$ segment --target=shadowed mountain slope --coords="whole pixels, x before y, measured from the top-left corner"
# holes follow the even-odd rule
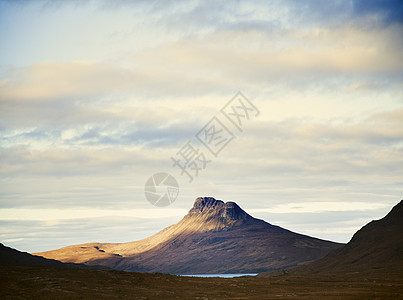
[[[252,217],[244,211],[234,202],[225,202],[209,197],[202,197],[196,199],[193,207],[181,221],[174,225],[170,226],[150,237],[139,241],[124,243],[92,243],[72,246],[36,254],[49,258],[57,259],[64,262],[69,262],[91,264],[98,264],[121,270],[144,272],[161,272],[177,274],[218,273],[252,273],[275,269],[287,268],[318,259],[326,255],[329,251],[341,247],[342,244],[322,240],[295,233]]]
[[[313,263],[288,270],[289,274],[301,275],[316,274],[331,274],[340,275],[340,274],[357,276],[364,275],[384,275],[381,277],[389,277],[394,278],[399,277],[403,279],[403,199],[383,218],[369,223],[356,232],[348,244],[331,252],[325,257]],[[275,272],[269,273],[261,275],[273,275]]]

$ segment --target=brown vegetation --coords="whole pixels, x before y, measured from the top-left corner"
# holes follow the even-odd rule
[[[21,265],[2,265],[0,269],[0,299],[7,299],[159,299],[197,299],[201,300],[222,299],[341,299],[399,299],[403,286],[403,281],[373,277],[298,276],[279,276],[267,278],[263,277],[235,278],[228,279],[220,278],[194,278],[151,273],[138,273],[119,271],[110,271],[75,269],[65,269],[53,267]]]

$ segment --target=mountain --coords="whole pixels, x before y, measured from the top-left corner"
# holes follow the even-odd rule
[[[83,264],[63,263],[59,261],[52,259],[48,259],[43,257],[32,255],[28,253],[19,251],[15,249],[6,246],[0,243],[0,265],[34,265],[49,266],[65,268],[89,268],[89,266]],[[91,266],[92,269],[109,269],[109,268],[98,266]]]
[[[388,277],[393,278],[397,277],[403,279],[403,199],[381,220],[372,221],[355,233],[349,243],[342,247],[331,252],[325,257],[313,263],[298,267],[287,271],[290,274],[300,275],[311,274],[323,275],[328,274],[338,275],[342,274],[346,276],[350,275],[356,277],[374,275],[381,275],[382,278]],[[265,275],[273,275],[273,273],[269,273]]]
[[[287,268],[319,259],[326,255],[330,251],[342,246],[342,244],[326,241],[295,233],[252,217],[244,211],[234,202],[225,202],[209,197],[201,197],[196,199],[192,208],[182,220],[174,225],[170,226],[150,237],[139,241],[124,243],[93,243],[71,246],[51,251],[35,254],[67,262],[103,265],[120,270],[144,272],[160,272],[176,274],[243,273],[254,273],[269,270]]]

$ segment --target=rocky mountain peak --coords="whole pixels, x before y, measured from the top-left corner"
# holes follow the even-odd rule
[[[211,197],[197,197],[195,201],[192,210],[193,210],[201,212],[212,209],[214,209],[222,207],[224,204],[225,203],[221,200],[216,200],[215,198]]]
[[[226,202],[224,206],[224,210],[221,216],[227,219],[236,220],[241,219],[245,219],[250,216],[244,211],[234,202]]]
[[[230,221],[244,220],[249,219],[254,219],[243,210],[234,202],[229,201],[225,203],[212,197],[198,197],[195,201],[193,206],[191,210],[189,211],[189,215],[193,216],[198,215],[205,215],[211,217],[216,217]]]

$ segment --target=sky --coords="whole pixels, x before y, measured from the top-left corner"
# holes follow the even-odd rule
[[[127,242],[142,239],[180,220],[192,206],[196,197],[209,196],[226,201],[234,201],[253,216],[297,232],[333,241],[348,242],[356,231],[371,220],[382,218],[403,197],[403,6],[401,1],[352,0],[262,1],[90,1],[0,0],[0,242],[23,251],[36,252],[87,242]],[[144,195],[146,181],[155,173],[169,173],[178,181],[179,193],[175,201],[167,207],[154,207]],[[202,141],[206,127],[214,123],[228,136],[226,142],[216,140],[220,151],[212,151]],[[183,156],[186,145],[192,146],[199,170],[173,162]],[[234,108],[239,116],[234,124],[225,108]],[[248,106],[242,113],[242,103]]]

